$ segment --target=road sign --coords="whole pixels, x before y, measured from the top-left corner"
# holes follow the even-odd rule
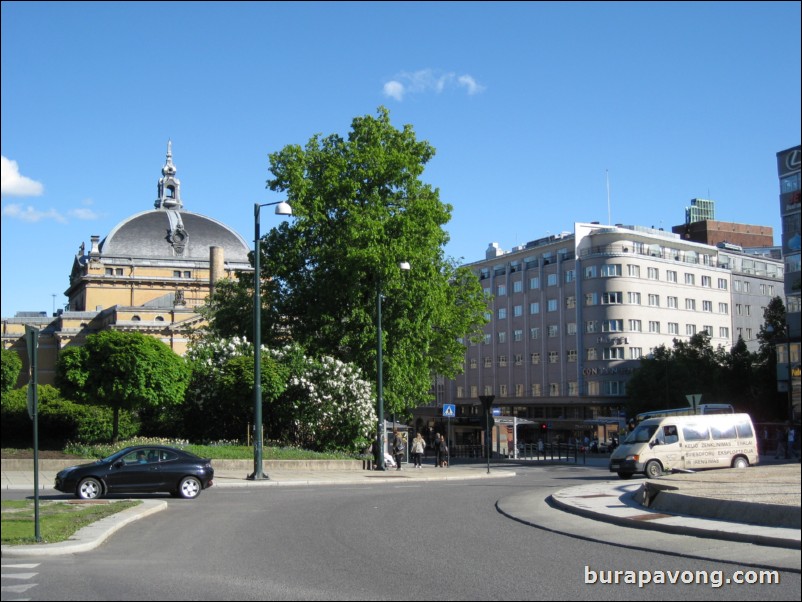
[[[685,396],[689,404],[693,409],[696,414],[698,406],[700,399],[701,401],[702,394],[690,394]]]
[[[446,417],[451,418],[455,417],[456,412],[456,408],[455,404],[443,404],[443,416]]]

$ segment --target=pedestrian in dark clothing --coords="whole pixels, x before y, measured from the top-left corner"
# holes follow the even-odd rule
[[[435,455],[435,467],[440,467],[441,463],[441,437],[439,433],[436,433],[434,442],[433,447]]]
[[[396,463],[396,470],[399,471],[401,470],[401,464],[404,458],[405,444],[404,440],[401,436],[397,429],[393,429],[393,443],[392,447],[393,451],[393,455]]]

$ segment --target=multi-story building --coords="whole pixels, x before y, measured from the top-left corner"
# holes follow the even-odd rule
[[[89,249],[82,243],[73,259],[69,288],[65,291],[68,301],[66,309],[52,316],[26,312],[2,320],[2,342],[4,348],[17,350],[25,363],[23,375],[27,374],[27,353],[24,337],[26,324],[39,329],[39,383],[53,384],[55,367],[60,349],[72,345],[81,345],[86,335],[109,329],[137,331],[159,338],[179,354],[184,354],[191,332],[203,322],[198,310],[218,280],[232,277],[236,271],[253,271],[248,258],[249,246],[241,236],[217,220],[184,209],[176,167],[172,161],[171,145],[168,141],[166,161],[157,185],[157,197],[152,209],[135,214],[120,222],[103,240],[97,235],[91,236]]]
[[[588,420],[618,419],[627,391],[627,381],[643,357],[660,345],[671,347],[675,338],[686,340],[704,329],[710,336],[713,347],[721,345],[728,349],[741,337],[752,351],[758,349],[756,337],[763,322],[763,309],[771,298],[782,294],[783,268],[780,260],[746,254],[731,245],[711,246],[684,240],[677,234],[640,227],[578,223],[573,232],[549,236],[505,252],[492,243],[484,260],[467,265],[478,275],[488,297],[488,321],[482,342],[466,344],[464,373],[452,381],[439,379],[434,386],[438,405],[457,404],[454,444],[475,441],[478,427],[471,424],[482,412],[478,397],[491,394],[502,413],[549,424],[551,433],[570,437]],[[436,409],[417,413],[431,427]]]
[[[800,341],[802,337],[802,270],[802,217],[800,209],[800,168],[802,164],[802,147],[798,146],[777,153],[778,174],[780,183],[780,211],[782,223],[782,249],[785,265],[785,287],[788,337],[786,341],[778,341],[778,383],[787,391],[789,398],[789,417],[798,423],[801,414],[800,387]]]

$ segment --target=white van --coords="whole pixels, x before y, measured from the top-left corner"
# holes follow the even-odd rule
[[[671,470],[697,470],[715,468],[741,468],[758,463],[757,442],[753,425],[748,414],[714,414],[706,415],[665,417],[648,419],[639,424],[611,455],[609,470],[618,473],[619,477],[626,479],[637,473],[642,473],[651,479]]]

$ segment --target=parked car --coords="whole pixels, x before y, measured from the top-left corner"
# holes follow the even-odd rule
[[[187,451],[165,446],[143,445],[128,447],[93,463],[65,468],[58,473],[55,480],[55,489],[65,493],[71,493],[82,499],[95,499],[109,494],[124,493],[167,492],[176,497],[194,499],[205,489],[213,485],[214,470],[209,459],[203,459]]]

